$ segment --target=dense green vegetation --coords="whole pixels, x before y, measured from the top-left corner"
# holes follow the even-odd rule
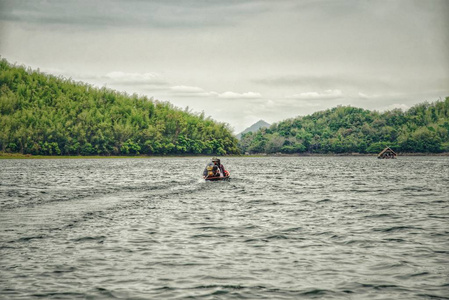
[[[229,129],[227,124],[215,122],[209,118],[205,118],[203,113],[195,114],[174,107],[168,103],[118,92],[104,88],[95,88],[90,85],[59,77],[48,75],[22,67],[13,66],[4,59],[0,60],[0,151],[6,152],[39,155],[125,155],[148,154],[162,155],[171,154],[234,154],[239,152],[237,141]]]
[[[424,103],[414,106],[405,112],[399,109],[381,113],[348,106],[340,106],[325,111],[317,112],[311,115],[287,120],[274,124],[269,128],[260,130],[256,132],[243,135],[240,142],[241,152],[258,153],[356,153],[378,153],[387,146],[398,152],[417,153],[430,153],[449,152],[449,97],[442,101],[438,101],[434,103]]]

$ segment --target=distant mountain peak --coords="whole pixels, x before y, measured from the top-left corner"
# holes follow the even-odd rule
[[[261,125],[265,127],[266,126],[270,126],[270,124],[265,121],[261,119],[262,120],[260,120],[251,126]]]
[[[241,132],[242,133],[237,134],[237,138],[240,139],[243,134],[250,132],[255,132],[262,128],[266,127],[265,128],[270,126],[270,124],[263,120],[259,120],[259,121],[255,123]]]

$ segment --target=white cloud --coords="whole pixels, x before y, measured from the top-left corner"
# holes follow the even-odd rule
[[[286,97],[288,98],[303,99],[332,99],[341,97],[343,95],[342,91],[338,89],[333,89],[335,90],[327,90],[323,92],[305,92],[288,96]]]
[[[358,96],[365,99],[369,98],[371,97],[366,94],[360,92],[359,91]]]
[[[194,86],[187,86],[182,85],[170,87],[170,91],[174,94],[178,96],[189,96],[212,97],[217,97],[223,99],[256,99],[261,98],[261,94],[253,92],[239,93],[232,92],[230,91],[222,93],[218,93],[213,91],[207,91],[202,88]]]
[[[182,86],[176,86],[170,87],[170,91],[178,96],[189,96],[202,97],[215,96],[219,94],[215,92],[209,92],[199,87],[190,86],[186,86],[180,85]]]
[[[186,93],[194,93],[205,92],[202,88],[190,86],[174,86],[169,89],[175,92]]]
[[[367,94],[365,93],[359,92],[358,91],[357,96],[363,99],[370,99],[379,98],[382,96],[379,94]],[[383,93],[384,97],[387,93]],[[393,93],[389,93],[387,94],[391,94]]]
[[[381,111],[388,111],[396,109],[399,109],[403,111],[407,111],[410,107],[409,105],[403,104],[395,103],[381,109]]]
[[[157,73],[127,73],[118,71],[114,71],[106,74],[104,78],[112,83],[129,84],[133,85],[136,84],[140,84],[159,85],[166,84],[165,80]]]
[[[219,98],[232,99],[251,99],[260,98],[262,97],[260,93],[253,92],[239,93],[228,91],[229,92],[225,92],[218,95]]]

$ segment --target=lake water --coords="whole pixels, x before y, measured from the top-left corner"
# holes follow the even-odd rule
[[[349,299],[449,299],[449,157],[400,157],[395,160],[379,160],[374,157],[293,157],[223,158],[222,162],[230,172],[232,179],[228,182],[204,182],[200,177],[209,157],[185,158],[0,160],[0,298],[11,299],[47,298],[72,299]]]

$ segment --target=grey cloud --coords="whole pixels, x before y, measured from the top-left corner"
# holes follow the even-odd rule
[[[220,26],[232,24],[243,18],[269,9],[265,1],[198,1],[194,0],[180,1],[171,0],[167,1],[144,1],[134,0],[124,1],[114,0],[110,1],[100,0],[93,1],[87,0],[80,0],[76,1],[64,0],[30,1],[0,0],[0,20],[4,20],[29,24],[62,25],[75,25],[81,28],[127,27],[184,28],[191,28],[209,26]]]
[[[318,90],[323,90],[353,88],[368,87],[374,85],[378,88],[386,88],[391,85],[390,79],[373,78],[368,76],[355,76],[351,77],[347,75],[295,75],[274,77],[260,78],[252,80],[252,82],[260,85],[278,87],[300,87]]]

